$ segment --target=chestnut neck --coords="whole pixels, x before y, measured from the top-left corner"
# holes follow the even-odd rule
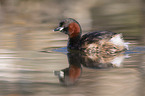
[[[68,27],[68,33],[69,37],[68,46],[69,49],[74,49],[78,50],[79,49],[81,34],[81,28],[78,22],[76,21],[71,23],[70,23]]]
[[[69,38],[68,45],[67,47],[70,49],[73,49],[78,50],[79,49],[80,41],[80,36],[76,36],[78,37]]]

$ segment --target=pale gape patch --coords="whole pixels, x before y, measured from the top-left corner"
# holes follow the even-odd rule
[[[60,27],[60,31],[62,31],[64,28],[65,27]]]
[[[64,76],[64,72],[62,71],[60,71],[60,77],[63,78]]]

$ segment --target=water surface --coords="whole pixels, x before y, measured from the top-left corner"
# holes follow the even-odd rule
[[[89,96],[141,96],[145,95],[144,89],[145,87],[145,77],[144,79],[145,71],[145,47],[143,44],[140,33],[142,29],[140,25],[141,25],[140,18],[138,18],[141,14],[138,13],[138,6],[134,7],[131,6],[136,5],[136,0],[132,2],[126,1],[109,3],[110,1],[103,1],[101,2],[93,0],[93,2],[88,4],[88,6],[84,6],[80,7],[82,2],[80,1],[70,1],[77,6],[74,10],[72,6],[66,6],[62,7],[62,2],[59,7],[58,3],[51,1],[48,2],[52,2],[58,6],[63,14],[59,16],[57,11],[54,12],[55,16],[46,17],[48,15],[43,14],[45,18],[37,19],[31,19],[30,21],[26,18],[31,18],[35,15],[30,15],[21,21],[21,19],[13,18],[15,22],[1,24],[0,29],[0,71],[0,95],[3,96]],[[123,34],[126,41],[131,43],[129,46],[129,50],[125,52],[119,54],[115,54],[115,56],[105,56],[93,54],[84,54],[68,52],[66,48],[67,42],[67,36],[61,33],[52,31],[58,24],[60,18],[66,17],[70,17],[70,16],[75,18],[81,23],[83,30],[83,34],[89,31],[100,30],[108,30]],[[30,1],[27,6],[29,6],[29,11],[25,13],[30,14],[32,10],[30,6]],[[33,10],[36,16],[40,17],[37,15],[43,11],[39,10],[37,14],[34,7]],[[21,6],[19,10],[19,15],[22,14],[21,11],[26,6]],[[37,5],[37,9],[39,9],[38,5],[34,3],[35,7]],[[73,73],[70,77],[68,72]],[[87,0],[83,2],[86,4]],[[123,10],[116,11],[120,9]],[[53,8],[53,5],[50,6]]]

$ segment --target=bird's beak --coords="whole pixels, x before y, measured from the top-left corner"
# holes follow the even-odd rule
[[[58,27],[53,30],[54,31],[61,31],[65,28],[63,27]]]

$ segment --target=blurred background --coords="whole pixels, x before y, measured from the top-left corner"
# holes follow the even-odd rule
[[[144,76],[145,74],[145,45],[145,0],[0,0],[0,96],[89,96],[87,95],[94,96],[144,96],[145,80]],[[104,70],[98,70],[84,67],[83,70],[82,75],[77,85],[69,87],[65,87],[60,85],[57,76],[54,75],[54,71],[63,69],[69,66],[69,63],[65,52],[63,52],[67,50],[65,48],[60,51],[56,50],[59,48],[66,47],[67,43],[67,36],[61,33],[57,32],[53,32],[52,30],[57,27],[60,20],[66,18],[74,18],[80,23],[83,30],[83,34],[90,31],[103,30],[107,30],[112,31],[118,33],[122,33],[126,41],[131,43],[129,52],[125,53],[126,57],[123,62],[121,68],[115,68]],[[40,52],[44,50],[48,52]]]

